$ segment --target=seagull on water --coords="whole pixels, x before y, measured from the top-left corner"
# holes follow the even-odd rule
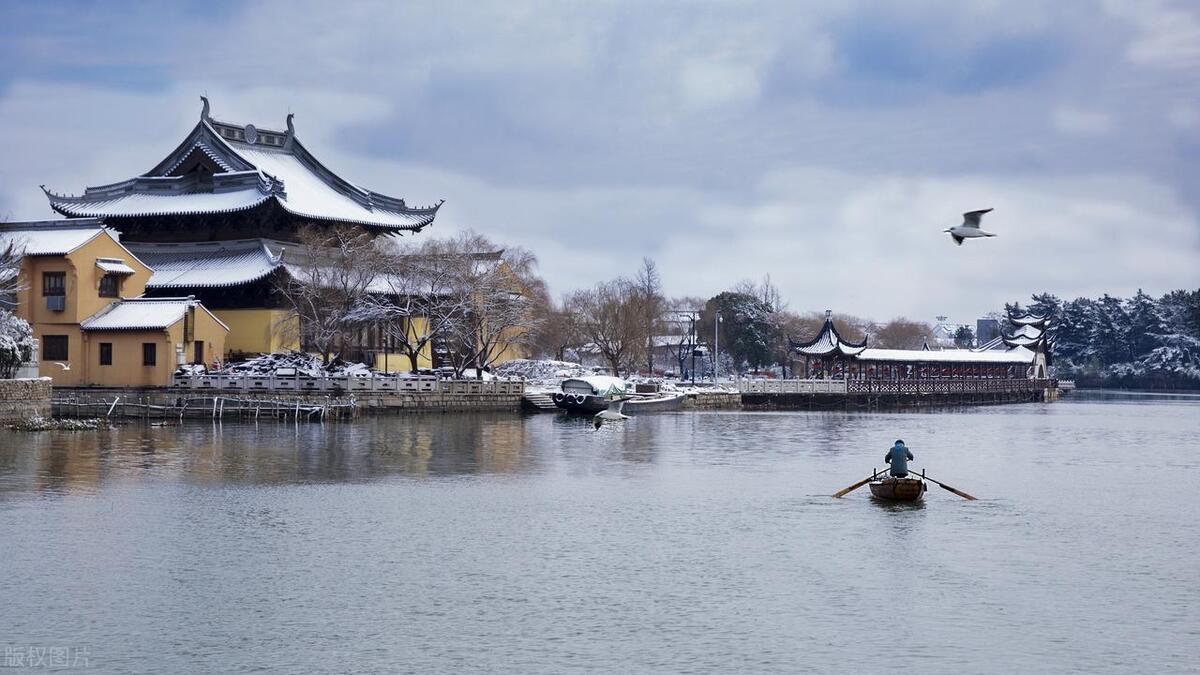
[[[993,210],[992,208],[985,209],[967,212],[963,214],[964,220],[962,224],[956,227],[946,229],[943,231],[950,234],[957,245],[961,246],[964,240],[970,238],[989,237],[993,237],[998,235],[980,229],[980,222],[983,215]]]

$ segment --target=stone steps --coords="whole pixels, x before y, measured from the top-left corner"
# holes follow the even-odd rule
[[[543,392],[534,392],[523,394],[523,402],[526,407],[541,411],[557,411],[558,409],[550,395]]]

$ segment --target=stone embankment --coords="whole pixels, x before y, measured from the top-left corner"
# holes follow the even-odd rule
[[[52,387],[49,378],[43,379],[22,379],[0,380],[0,422],[7,423],[20,421],[34,417],[48,417],[51,413]]]
[[[159,388],[134,389],[128,388],[59,388],[54,399],[54,414],[63,416],[174,417],[232,417],[316,419],[330,415],[340,418],[366,413],[373,414],[496,411],[519,411],[521,406],[521,394],[437,392],[388,393],[372,392],[334,396],[312,393],[199,391],[191,389]]]

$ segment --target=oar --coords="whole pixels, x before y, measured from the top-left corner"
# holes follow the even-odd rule
[[[880,472],[876,471],[869,477],[842,490],[832,495],[833,498],[840,498],[849,493],[863,486],[875,478]]]
[[[977,498],[973,496],[927,476],[922,471],[921,478],[931,481],[942,488],[968,500],[977,500]]]

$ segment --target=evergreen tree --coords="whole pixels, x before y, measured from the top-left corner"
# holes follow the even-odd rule
[[[1142,358],[1161,345],[1165,336],[1169,331],[1166,323],[1161,314],[1156,300],[1139,289],[1135,295],[1126,302],[1126,312],[1128,317],[1127,344],[1131,361]]]
[[[954,335],[954,342],[957,347],[965,349],[973,347],[975,339],[974,334],[970,326],[959,326]]]
[[[1176,290],[1164,295],[1159,303],[1163,317],[1166,321],[1172,333],[1181,334],[1200,339],[1200,289],[1193,291]]]
[[[1102,366],[1107,366],[1130,361],[1130,352],[1127,342],[1129,327],[1129,320],[1122,299],[1105,294],[1095,304],[1090,320],[1091,328],[1089,339],[1091,351]]]
[[[1095,301],[1081,297],[1063,304],[1056,321],[1053,350],[1061,366],[1068,369],[1077,368],[1085,368],[1095,365],[1097,355],[1091,345],[1091,336],[1095,328],[1094,322],[1098,315]]]

